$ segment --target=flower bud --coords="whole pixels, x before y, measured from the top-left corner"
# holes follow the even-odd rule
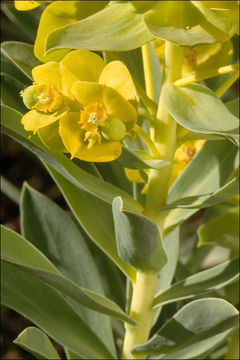
[[[126,133],[126,128],[123,122],[117,118],[110,118],[105,122],[104,126],[101,127],[101,133],[104,138],[109,141],[119,141],[123,139],[125,137]]]
[[[23,101],[24,105],[29,109],[31,109],[38,101],[38,93],[35,86],[33,85],[32,85],[28,87],[22,92]]]

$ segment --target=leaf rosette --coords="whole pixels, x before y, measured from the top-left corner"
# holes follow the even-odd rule
[[[26,131],[32,131],[38,134],[43,143],[52,150],[69,152],[72,158],[75,157],[85,161],[105,162],[114,160],[120,156],[122,149],[121,141],[134,126],[137,119],[136,108],[138,104],[138,97],[130,73],[124,64],[119,61],[113,61],[106,65],[100,56],[87,50],[81,49],[69,52],[60,62],[51,61],[33,68],[32,72],[34,83],[22,92],[24,104],[31,110],[22,117],[22,123]]]

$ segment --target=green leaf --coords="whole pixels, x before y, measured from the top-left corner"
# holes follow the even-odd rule
[[[173,279],[175,272],[179,255],[179,227],[175,227],[174,229],[167,234],[164,238],[164,247],[167,255],[168,261],[160,271],[158,275],[158,281],[157,290],[162,292],[163,291],[169,287]]]
[[[201,208],[205,208],[219,204],[233,198],[238,195],[239,191],[239,177],[236,177],[230,181],[214,193],[210,194],[206,194],[191,196],[180,199],[161,208],[186,208],[190,209],[195,208],[199,209]]]
[[[89,174],[76,165],[62,153],[58,153],[50,150],[45,147],[36,136],[32,136],[30,140],[27,133],[23,128],[20,122],[22,115],[15,110],[5,106],[2,106],[2,128],[5,133],[26,147],[40,158],[45,161],[54,168],[71,182],[82,190],[86,191],[108,203],[112,203],[113,198],[119,195],[123,197],[126,207],[130,210],[138,212],[142,210],[142,206],[128,194],[122,190],[97,178],[94,176]]]
[[[239,98],[238,98],[236,99],[235,99],[224,104],[226,105],[226,106],[232,114],[239,118],[239,110],[240,106],[239,102]]]
[[[184,306],[159,330],[157,334],[152,337],[147,343],[134,347],[132,353],[135,354],[147,354],[151,353],[158,354],[168,354],[188,347],[193,344],[199,343],[204,340],[214,340],[214,336],[224,333],[233,327],[238,324],[238,313],[237,309],[223,299],[213,298],[207,298],[205,299],[196,300]],[[208,350],[206,346],[205,351]]]
[[[2,237],[2,249],[1,260],[10,264],[32,275],[51,287],[55,290],[59,291],[64,295],[69,297],[73,300],[91,309],[117,318],[128,322],[132,325],[136,324],[134,320],[133,320],[127,315],[112,301],[93,291],[81,287],[72,281],[63,276],[52,264],[47,258],[21,236],[5,227],[1,227]]]
[[[198,246],[205,245],[217,245],[229,248],[233,251],[233,253],[237,255],[239,251],[239,206],[237,205],[226,210],[223,214],[217,217],[213,218],[204,224],[199,227],[198,231],[198,235],[199,239]]]
[[[37,37],[35,43],[34,48],[34,52],[36,57],[43,62],[52,61],[58,61],[62,59],[66,54],[70,50],[58,50],[54,51],[47,55],[45,53],[46,42],[48,35],[56,29],[60,29],[68,24],[75,23],[80,20],[86,18],[95,13],[99,11],[107,5],[108,1],[91,1],[91,5],[89,7],[89,1],[66,1],[63,8],[62,3],[54,2],[47,7],[42,14],[38,29]]]
[[[50,341],[46,334],[39,329],[31,326],[23,330],[13,342],[24,349],[25,350],[29,352],[35,357],[38,359],[60,359],[60,358],[54,347]]]
[[[123,210],[123,202],[121,197],[116,197],[113,201],[113,206],[112,204],[116,239],[120,258],[136,268],[143,271],[158,272],[167,262],[167,258],[160,235],[160,232],[156,224],[152,222],[149,218]]]
[[[168,289],[172,282],[176,270],[179,254],[179,242],[180,228],[176,227],[164,236],[164,246],[166,253],[168,261],[158,273],[158,277],[156,291],[158,292],[162,292],[167,289]],[[163,310],[160,306],[159,308],[154,311],[154,320],[157,321],[159,317],[160,312]]]
[[[183,87],[176,87],[171,84],[167,84],[163,92],[163,101],[166,108],[170,115],[182,126],[194,132],[199,132],[205,134],[216,134],[230,137],[237,142],[239,135],[239,121],[237,117],[233,115],[216,95],[208,88],[200,84],[193,84]]]
[[[203,43],[211,43],[216,42],[215,37],[208,33],[207,29],[203,27],[204,18],[200,12],[192,5],[190,1],[178,1],[178,4],[174,1],[159,1],[153,8],[144,14],[144,21],[152,35],[158,38],[171,41],[178,45],[189,46],[189,47]]]
[[[149,155],[150,154],[145,151],[132,151],[126,147],[123,147],[121,156],[116,160],[125,167],[133,169],[151,169],[149,168],[159,169],[169,165],[169,162],[164,160],[155,159]]]
[[[1,192],[11,199],[14,202],[18,205],[19,205],[20,199],[20,190],[14,185],[5,178],[6,177],[1,176]]]
[[[83,357],[78,357],[80,356],[74,353],[70,350],[65,348],[64,351],[65,349],[65,354],[67,359],[69,360],[76,359],[76,360],[83,359]]]
[[[69,215],[49,199],[27,185],[25,185],[22,192],[21,207],[21,228],[23,236],[42,252],[65,277],[71,280],[80,286],[104,295],[100,275],[93,258],[89,250],[81,232]],[[101,339],[109,348],[113,354],[115,350],[111,327],[110,319],[103,315],[92,311],[81,306],[77,302],[76,310],[83,320],[96,332]]]
[[[31,80],[25,75],[5,54],[3,49],[1,47],[1,72],[10,76],[14,78],[24,85],[24,87],[29,87],[27,86],[31,85]]]
[[[9,42],[4,42],[1,44],[1,48],[4,55],[20,70],[31,80],[32,80],[32,68],[41,64],[34,56],[33,53],[33,46],[29,44],[23,42],[11,41],[7,41]]]
[[[27,318],[38,326],[52,338],[59,343],[67,347],[84,358],[96,358],[103,359],[107,357],[112,358],[112,355],[98,337],[78,315],[64,298],[60,294],[49,287],[35,277],[7,263],[2,263],[2,304],[14,310]]]
[[[171,204],[181,199],[196,196],[200,197],[209,193],[209,197],[223,187],[233,174],[238,165],[238,155],[237,146],[226,140],[207,141],[177,179],[170,189],[168,196],[168,202]],[[196,209],[178,208],[180,209],[164,210],[161,211],[170,211],[167,215],[165,227],[169,229],[181,223],[198,210]]]
[[[172,286],[155,297],[154,302],[154,307],[160,306],[177,301],[194,297],[202,295],[211,291],[219,289],[223,287],[232,282],[238,278],[238,264],[239,258],[227,261],[208,270],[202,271],[172,285]]]
[[[76,218],[88,235],[110,258],[130,279],[135,280],[135,270],[119,258],[115,239],[113,219],[112,216],[111,206],[108,204],[78,188],[48,165],[44,164],[52,177],[59,187],[64,197]]]
[[[24,12],[16,10],[13,3],[4,3],[2,4],[1,5],[1,9],[7,17],[11,22],[11,26],[13,26],[20,34],[24,34],[26,38],[33,42],[35,41],[37,30],[38,25],[39,17],[36,12],[28,12],[26,11]]]
[[[134,49],[152,40],[152,37],[142,19],[142,15],[136,13],[133,5],[129,2],[118,2],[112,1],[105,9],[84,19],[62,27],[49,34],[46,41],[46,47],[47,53],[51,54],[50,51],[62,48],[72,49],[83,48],[91,50],[101,50],[126,51]]]
[[[225,13],[220,10],[221,11],[216,11],[209,8],[209,7],[205,6],[204,2],[199,3],[198,1],[191,1],[191,2],[201,13],[204,17],[205,21],[203,22],[202,27],[206,29],[209,33],[210,34],[215,37],[216,40],[221,42],[225,41],[231,37],[236,33],[237,29],[233,19]]]
[[[1,100],[2,104],[9,106],[13,108],[22,113],[26,112],[26,108],[24,105],[21,97],[20,96],[20,91],[24,89],[25,85],[19,82],[19,81],[12,77],[2,73],[1,76]]]

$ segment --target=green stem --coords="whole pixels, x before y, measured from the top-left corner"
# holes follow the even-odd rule
[[[158,170],[152,169],[149,173],[149,177],[148,190],[145,209],[145,214],[158,224],[161,230],[163,230],[164,220],[159,214],[158,209],[166,203],[169,184],[169,180],[171,173],[172,163],[174,156],[176,144],[176,128],[177,124],[175,120],[169,115],[164,107],[162,99],[162,94],[164,91],[165,84],[170,82],[173,83],[181,77],[181,73],[183,56],[183,47],[176,46],[169,42],[166,42],[165,49],[165,68],[162,88],[161,91],[157,116],[158,120],[151,129],[151,138],[154,140],[160,154],[161,159],[170,161],[170,165]]]
[[[153,315],[152,306],[156,290],[157,279],[158,277],[157,273],[147,273],[138,271],[136,275],[136,280],[133,284],[133,290],[130,314],[132,318],[136,320],[138,324],[134,327],[126,324],[126,332],[123,347],[123,359],[142,359],[142,354],[140,357],[132,355],[131,350],[134,345],[145,343],[148,339],[152,323],[152,319]],[[160,101],[157,116],[157,121],[151,129],[151,138],[160,154],[160,158],[172,161],[175,152],[176,134],[176,123],[168,114],[164,108],[160,94]],[[158,208],[166,202],[168,187],[168,183],[171,172],[171,166],[156,170],[150,170],[149,177],[148,191],[144,213],[154,221],[163,230],[163,223],[158,214]],[[172,82],[181,77],[181,73],[183,53],[183,49],[170,43],[166,42],[165,55],[165,66],[164,83]],[[149,70],[145,74],[145,81],[151,82],[150,60],[147,55],[144,59],[149,62],[143,68]],[[151,88],[150,82],[146,89]],[[145,47],[143,51],[148,51]],[[164,84],[162,90],[164,92]]]
[[[124,341],[122,359],[142,359],[142,355],[138,356],[133,356],[131,353],[131,349],[134,345],[141,344],[147,341],[151,327],[152,323],[152,307],[153,299],[155,294],[157,279],[157,274],[153,273],[154,274],[149,273],[137,272],[136,281],[133,285],[133,291],[131,307],[130,316],[138,322],[138,325],[134,327],[128,324],[125,324],[126,329],[126,333]]]
[[[155,158],[159,158],[159,153],[157,148],[155,144],[148,135],[149,134],[145,133],[143,129],[137,125],[135,125],[133,129],[133,130],[138,136],[142,138],[142,139],[148,147],[149,151],[150,149],[151,155]]]
[[[144,74],[146,89],[147,96],[151,99],[154,100],[154,89],[152,76],[152,72],[151,65],[149,48],[148,44],[146,44],[141,47],[142,51],[143,64],[144,70]]]
[[[238,78],[239,76],[239,68],[238,70],[234,72],[231,76],[228,77],[226,81],[222,84],[220,86],[215,92],[218,97],[221,97],[232,85]]]
[[[188,85],[192,83],[193,82],[197,82],[221,75],[227,74],[233,72],[238,72],[239,74],[239,64],[232,64],[234,65],[230,65],[218,68],[206,70],[206,71],[199,72],[195,72],[190,75],[186,77],[184,77],[174,82],[174,85],[179,87]]]

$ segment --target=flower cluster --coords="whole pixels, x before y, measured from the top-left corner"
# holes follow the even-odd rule
[[[22,120],[25,130],[38,133],[43,143],[53,150],[62,150],[70,153],[72,158],[76,157],[82,160],[101,162],[112,161],[120,155],[122,147],[120,142],[135,125],[137,118],[136,108],[138,101],[136,90],[129,72],[123,63],[119,61],[113,61],[106,65],[100,56],[87,50],[81,49],[69,52],[60,62],[52,61],[34,68],[32,72],[34,83],[22,92],[24,104],[31,110],[23,116]]]

